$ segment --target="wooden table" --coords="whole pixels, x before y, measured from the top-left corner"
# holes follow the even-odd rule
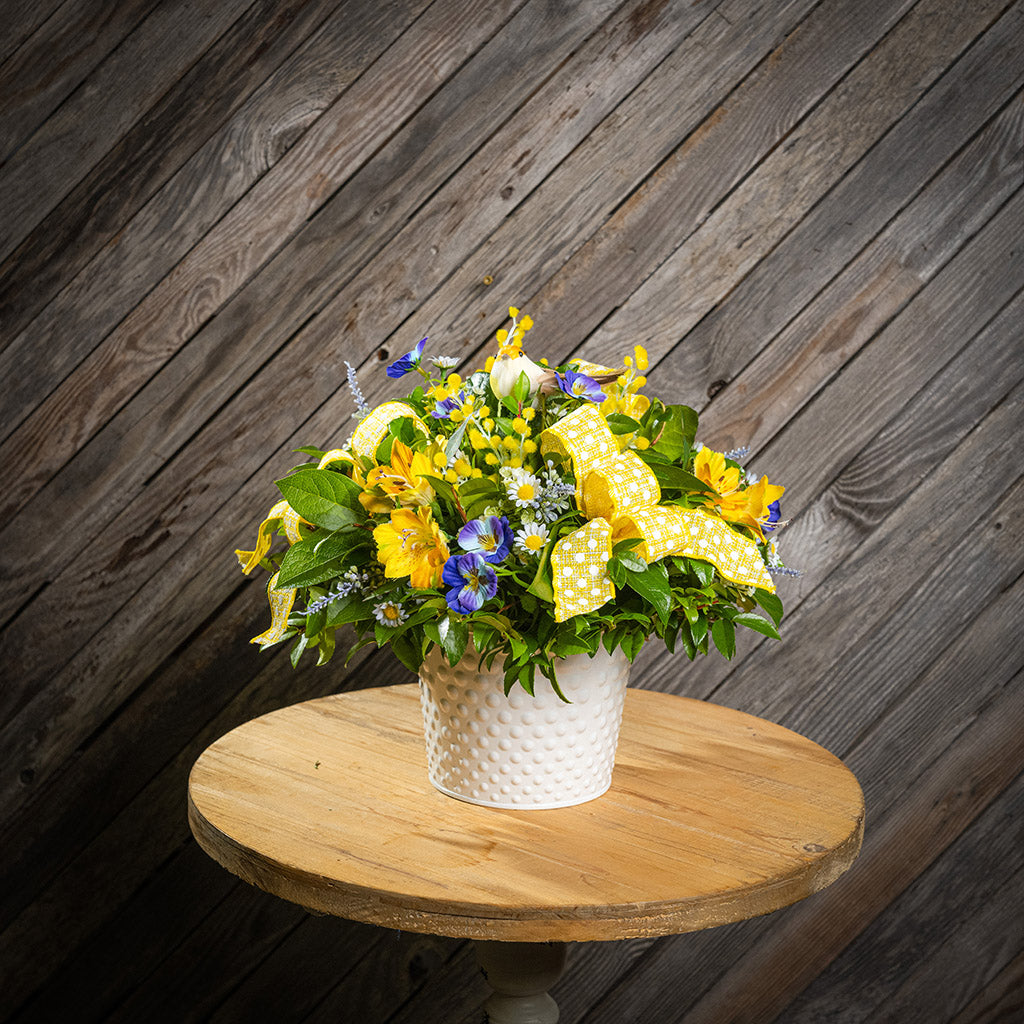
[[[552,810],[503,810],[466,804],[435,791],[427,780],[418,689],[415,684],[362,690],[308,701],[251,720],[215,742],[198,759],[189,778],[189,821],[201,847],[231,872],[268,892],[320,912],[388,927],[477,939],[478,956],[496,993],[487,1007],[492,1022],[556,1022],[558,1013],[546,990],[561,973],[567,941],[604,940],[687,932],[761,915],[796,902],[835,881],[855,860],[863,835],[864,802],[857,780],[839,760],[812,741],[767,721],[714,704],[645,690],[628,690],[612,788],[604,796],[579,806]]]

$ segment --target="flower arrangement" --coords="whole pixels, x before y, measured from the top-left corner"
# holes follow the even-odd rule
[[[261,565],[269,571],[270,628],[252,640],[264,648],[294,638],[292,662],[314,649],[321,665],[333,656],[337,628],[349,624],[357,634],[347,656],[366,644],[389,645],[402,663],[415,672],[434,644],[453,666],[472,648],[488,668],[502,654],[506,694],[518,681],[532,695],[538,668],[558,691],[556,660],[570,655],[622,648],[631,661],[651,635],[692,658],[715,647],[727,658],[734,654],[737,625],[774,638],[783,612],[769,571],[784,572],[770,535],[779,525],[781,487],[750,477],[736,461],[744,452],[720,453],[696,443],[698,419],[694,410],[643,395],[648,356],[640,346],[615,370],[576,360],[554,368],[527,358],[522,343],[533,322],[513,307],[511,328],[497,332],[498,353],[465,379],[454,371],[458,361],[443,356],[425,359],[427,338],[386,368],[392,379],[414,374],[421,378],[407,398],[368,409],[351,366],[348,381],[361,418],[349,441],[340,450],[299,449],[309,459],[276,483],[282,497],[260,525],[256,550],[236,552],[246,574]],[[271,554],[275,534],[285,537],[287,548]]]

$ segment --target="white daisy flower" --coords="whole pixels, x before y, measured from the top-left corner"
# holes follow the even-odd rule
[[[510,498],[518,508],[537,508],[542,487],[541,481],[526,469],[520,468],[512,471],[506,478],[506,489]]]
[[[515,549],[526,556],[539,556],[548,541],[549,531],[547,525],[542,522],[534,522],[527,524],[516,532],[515,539]]]
[[[374,606],[373,611],[373,615],[379,623],[385,626],[393,628],[398,626],[405,621],[407,615],[400,605],[396,602],[386,600]]]
[[[445,356],[437,356],[430,359],[433,365],[442,371],[454,369],[459,363],[459,359]]]

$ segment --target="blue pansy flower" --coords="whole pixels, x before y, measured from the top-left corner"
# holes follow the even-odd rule
[[[388,366],[386,372],[389,377],[397,379],[412,371],[419,365],[425,344],[428,339],[424,337],[410,352],[396,360]]]
[[[436,403],[435,407],[430,414],[433,418],[440,419],[448,419],[454,409],[460,408],[465,403],[465,391],[459,391],[458,393],[442,401]]]
[[[468,522],[460,531],[457,538],[460,545],[465,551],[479,553],[488,563],[497,563],[503,561],[508,555],[514,542],[514,537],[507,518],[503,516],[486,516]]]
[[[562,391],[572,397],[580,398],[598,403],[603,402],[607,396],[603,392],[599,383],[591,377],[573,370],[569,370],[563,375],[556,375],[557,384]]]
[[[451,556],[445,563],[442,574],[443,582],[450,588],[446,595],[448,606],[455,612],[465,615],[479,610],[497,591],[497,575],[493,567],[487,563],[482,555],[474,552],[463,555]]]

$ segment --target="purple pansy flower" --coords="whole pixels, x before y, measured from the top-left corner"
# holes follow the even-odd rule
[[[781,515],[781,511],[779,501],[775,500],[768,505],[769,514],[765,519],[761,520],[762,529],[766,532],[772,532],[775,528],[774,524],[779,522]]]
[[[607,396],[603,392],[599,383],[591,377],[573,370],[568,370],[565,374],[556,376],[557,384],[562,391],[572,397],[580,398],[598,403],[603,402]]]
[[[448,419],[454,409],[460,408],[465,403],[465,395],[464,391],[459,391],[458,393],[441,402],[437,402],[430,415],[434,418],[439,419]]]
[[[396,379],[401,377],[413,370],[419,365],[425,344],[428,339],[424,337],[410,352],[396,360],[388,366],[386,372],[389,377]]]
[[[508,555],[514,542],[514,537],[507,518],[503,516],[486,516],[468,522],[460,531],[457,538],[460,545],[465,551],[479,553],[488,563],[497,563],[503,561]]]
[[[451,588],[446,595],[448,606],[453,610],[464,615],[479,610],[497,591],[497,573],[485,560],[483,556],[475,552],[466,554],[449,557],[444,566],[442,576],[443,582]]]

